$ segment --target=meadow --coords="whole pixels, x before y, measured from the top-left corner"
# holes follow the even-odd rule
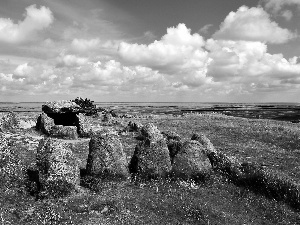
[[[92,184],[86,184],[83,179],[81,187],[68,197],[43,199],[37,200],[29,194],[20,179],[23,169],[34,165],[36,149],[39,141],[43,136],[33,126],[40,112],[17,112],[17,119],[28,126],[3,134],[10,140],[12,160],[8,161],[16,168],[10,176],[3,176],[0,188],[1,195],[0,206],[0,220],[2,224],[300,224],[300,213],[298,207],[272,195],[267,195],[261,190],[256,190],[248,185],[238,185],[221,170],[215,170],[209,179],[202,183],[195,183],[191,181],[173,180],[169,179],[144,182],[105,180],[94,180]],[[135,118],[119,117],[114,118],[110,121],[103,122],[101,117],[89,117],[89,122],[94,129],[104,129],[118,133],[129,162],[138,141],[136,133],[126,131],[127,124],[131,121],[138,121],[143,124],[153,123],[162,131],[170,130],[176,132],[185,140],[190,140],[194,133],[202,133],[206,135],[217,150],[233,161],[252,163],[274,172],[277,176],[295,183],[300,184],[300,124],[291,122],[266,119],[255,119],[229,116],[221,113],[163,113],[162,107],[157,114],[152,111],[154,107],[146,107],[136,106],[131,108],[125,107],[115,113],[125,113],[135,115]],[[88,150],[89,138],[80,138],[74,141],[69,141],[74,153],[80,160],[80,168],[85,167]]]

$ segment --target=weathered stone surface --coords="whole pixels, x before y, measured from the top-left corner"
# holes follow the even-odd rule
[[[68,126],[58,125],[54,125],[51,130],[50,133],[50,134],[52,137],[56,137],[66,139],[78,139],[77,128],[76,126]]]
[[[176,132],[172,131],[163,131],[162,133],[164,137],[165,137],[167,141],[172,140],[177,141],[181,141],[181,139],[180,134],[179,136]]]
[[[192,141],[185,142],[180,150],[174,158],[172,166],[172,173],[174,177],[185,179],[194,179],[195,181],[199,181],[205,179],[209,174],[212,168],[212,166],[205,152],[203,145],[193,139]]]
[[[124,153],[122,144],[118,138],[114,135],[106,134],[96,134],[98,135],[93,135],[90,141],[89,146],[89,152],[86,169],[88,174],[98,176],[104,178],[108,177],[112,177],[127,178],[129,174],[125,153]]]
[[[127,126],[129,131],[133,131],[136,132],[140,131],[143,126],[140,122],[136,121],[131,121],[127,124],[129,125]]]
[[[150,123],[149,123],[142,127],[142,128],[140,132],[140,139],[141,139],[145,140],[148,139],[153,142],[163,139],[163,135],[162,134],[154,124]]]
[[[60,101],[46,102],[42,107],[43,112],[47,113],[45,114],[52,113],[61,113],[59,114],[66,113],[79,113],[81,109],[81,107],[74,102],[70,100],[62,100]]]
[[[16,117],[15,113],[11,112],[7,113],[0,113],[0,132],[11,131],[13,131],[18,125],[18,121]]]
[[[152,179],[163,178],[167,176],[171,170],[171,162],[168,149],[165,140],[163,138],[153,141],[147,139],[141,142],[136,146],[134,154],[130,162],[129,167],[130,173],[134,174],[143,179]]]
[[[77,115],[76,116],[77,120],[76,121],[77,131],[80,137],[90,137],[91,135],[92,130],[89,122],[86,116],[80,113]]]
[[[193,134],[191,140],[195,140],[197,141],[205,147],[205,151],[207,154],[212,152],[216,152],[216,151],[212,143],[211,142],[204,134],[200,133],[198,134]]]
[[[37,151],[37,165],[39,172],[39,177],[42,188],[53,195],[58,194],[55,192],[63,192],[66,194],[70,191],[77,185],[79,185],[80,181],[80,173],[78,165],[78,161],[75,157],[70,148],[66,143],[60,140],[51,138],[47,138],[40,141]]]
[[[44,113],[43,113],[38,117],[36,125],[36,129],[41,131],[45,134],[50,135],[51,130],[52,128],[55,124],[53,119],[49,117]]]

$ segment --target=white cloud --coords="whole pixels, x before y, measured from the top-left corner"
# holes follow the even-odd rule
[[[298,58],[294,57],[288,60],[284,58],[282,54],[269,54],[267,51],[267,46],[260,42],[239,41],[217,40],[211,39],[207,41],[206,47],[210,52],[209,56],[212,60],[207,69],[209,76],[213,77],[213,80],[231,88],[243,86],[244,91],[252,92],[262,90],[274,91],[283,90],[287,88],[297,88],[300,81],[300,64],[297,63]]]
[[[203,34],[207,34],[208,33],[210,28],[213,27],[213,24],[206,24],[206,25],[202,27],[199,31],[199,33]]]
[[[60,67],[64,67],[64,66],[68,67],[72,67],[81,66],[87,63],[88,62],[88,58],[76,56],[77,55],[72,55],[68,54],[66,55],[63,53],[65,52],[61,53],[60,54],[57,58],[57,66]]]
[[[26,13],[24,14],[25,18],[23,21],[19,21],[18,23],[14,23],[10,18],[0,18],[0,41],[4,42],[13,43],[18,43],[33,39],[38,31],[42,30],[46,28],[53,22],[54,18],[50,9],[44,6],[40,7],[40,9],[36,8],[36,5],[32,5],[26,8]]]
[[[300,1],[298,0],[262,0],[263,3],[265,3],[265,8],[272,11],[272,12],[276,14],[284,8],[284,6],[298,6],[299,11],[300,9]]]
[[[84,51],[96,48],[98,48],[100,43],[100,39],[98,38],[94,39],[89,39],[91,40],[82,39],[73,39],[72,44],[71,44],[73,49],[79,51]]]
[[[178,79],[182,82],[194,86],[204,85],[206,82],[210,82],[210,79],[205,77],[205,68],[207,63],[208,57],[207,58],[208,53],[202,48],[205,43],[203,37],[196,33],[191,35],[191,30],[186,27],[185,24],[179,24],[177,27],[167,28],[167,34],[162,37],[160,41],[155,41],[148,45],[131,44],[122,42],[119,47],[119,54],[124,60],[135,65],[142,65],[158,71],[163,74],[167,74],[175,78],[169,78],[171,82],[173,79]]]
[[[292,19],[293,15],[293,13],[289,10],[284,10],[281,14],[282,18],[283,17],[288,21],[290,21]]]
[[[242,6],[235,12],[230,12],[223,22],[220,26],[220,30],[217,31],[213,36],[214,39],[234,40],[255,41],[274,43],[278,44],[280,43],[284,43],[297,36],[291,32],[287,29],[282,28],[275,22],[270,20],[269,13],[265,12],[263,8],[257,7],[248,8],[247,6]]]
[[[14,73],[14,77],[20,78],[24,78],[28,76],[29,76],[33,69],[33,67],[29,65],[27,64],[29,63],[25,63],[20,65],[15,69]]]

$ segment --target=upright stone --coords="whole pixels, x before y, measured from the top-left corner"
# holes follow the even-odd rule
[[[37,151],[37,165],[39,172],[39,177],[42,188],[46,190],[51,195],[58,196],[68,194],[75,186],[80,184],[80,173],[78,165],[79,165],[78,161],[73,154],[69,146],[64,142],[60,140],[51,138],[47,138],[40,141]]]
[[[91,133],[91,127],[87,118],[84,114],[80,113],[77,115],[76,116],[76,121],[77,131],[80,137],[90,137]]]
[[[172,168],[172,172],[173,176],[177,178],[188,179],[193,179],[196,181],[200,181],[206,179],[209,175],[211,171],[212,166],[205,152],[205,148],[198,141],[193,140],[191,141],[185,142],[180,150],[174,158]]]
[[[141,128],[140,134],[140,138],[144,140],[148,139],[153,142],[163,139],[163,135],[162,134],[159,130],[154,124],[150,123],[147,124]]]
[[[55,137],[66,139],[78,139],[77,128],[76,126],[70,126],[57,125],[53,126],[50,132],[50,136]]]
[[[110,178],[127,178],[129,175],[127,164],[126,156],[123,150],[122,144],[118,138],[114,135],[110,134],[96,134],[92,136],[89,145],[89,153],[87,163],[87,173],[91,175],[96,176],[103,178],[109,177]]]
[[[46,115],[47,114],[43,113],[38,117],[36,125],[36,129],[41,131],[45,134],[50,135],[52,127],[55,125],[54,122],[54,120]]]
[[[205,150],[207,154],[211,153],[212,152],[216,152],[216,151],[212,143],[211,142],[204,134],[200,133],[198,134],[193,134],[191,140],[195,140],[197,141],[205,147]]]
[[[0,113],[0,132],[11,131],[17,127],[18,125],[18,121],[16,117],[15,113],[11,112],[7,113]]]

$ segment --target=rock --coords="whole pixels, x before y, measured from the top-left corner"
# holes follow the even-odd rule
[[[103,121],[106,122],[107,122],[111,121],[113,117],[111,113],[110,112],[106,112],[103,117]]]
[[[192,179],[197,182],[205,179],[209,176],[212,166],[206,154],[203,146],[198,142],[194,140],[185,142],[180,150],[174,158],[172,168],[172,175],[176,178],[188,179]]]
[[[77,128],[76,126],[70,126],[56,125],[54,126],[53,126],[50,132],[50,134],[52,137],[56,137],[66,139],[78,139]]]
[[[38,117],[36,125],[36,129],[41,131],[45,134],[50,135],[51,130],[52,128],[55,124],[53,119],[49,117],[44,113],[43,113]]]
[[[131,121],[127,124],[129,125],[127,126],[129,131],[133,131],[136,132],[140,131],[143,126],[140,122],[135,121]]]
[[[55,125],[74,126],[76,125],[77,118],[76,115],[83,111],[80,106],[75,103],[76,102],[63,100],[62,101],[58,101],[48,102],[44,105],[42,105],[42,109],[44,113],[46,113],[48,117],[49,117],[55,120],[54,121]]]
[[[76,186],[80,184],[80,173],[78,165],[78,160],[75,158],[73,153],[69,146],[64,142],[60,140],[51,138],[41,139],[37,151],[37,165],[39,173],[39,178],[42,188],[46,190],[49,195],[56,197],[64,196],[72,191]]]
[[[74,102],[70,100],[63,100],[59,101],[47,102],[43,105],[42,106],[42,111],[46,113],[47,114],[51,114],[56,113],[54,114],[71,113],[78,113],[81,111],[81,107]]]
[[[99,134],[97,135],[93,135],[90,141],[89,146],[89,153],[87,161],[87,165],[86,169],[88,174],[95,176],[103,178],[109,177],[110,178],[127,178],[129,175],[125,153],[124,153],[122,144],[118,138],[114,135],[106,134]]]
[[[176,132],[172,131],[165,131],[161,133],[163,134],[163,135],[166,139],[168,141],[172,140],[177,141],[181,141],[181,139],[180,134],[179,136]]]
[[[142,128],[140,132],[140,139],[144,140],[149,139],[151,141],[155,141],[153,142],[163,139],[163,135],[161,133],[155,125],[151,123],[149,123],[142,127]]]
[[[89,122],[88,121],[87,117],[84,115],[80,113],[77,116],[76,114],[77,119],[76,121],[77,131],[80,137],[90,137],[91,135],[92,130]]]
[[[205,147],[206,151],[207,154],[211,152],[216,152],[216,151],[212,143],[211,142],[204,134],[200,133],[201,134],[193,134],[191,140],[195,140],[197,141]]]
[[[7,113],[0,113],[0,132],[13,131],[18,125],[18,121],[16,117],[15,113],[11,112]]]
[[[171,162],[167,145],[164,139],[162,138],[154,141],[150,141],[150,139],[146,139],[138,144],[135,149],[134,154],[130,162],[129,167],[130,172],[134,175],[136,175],[140,178],[145,179],[151,179],[164,178],[168,175],[171,170]]]

